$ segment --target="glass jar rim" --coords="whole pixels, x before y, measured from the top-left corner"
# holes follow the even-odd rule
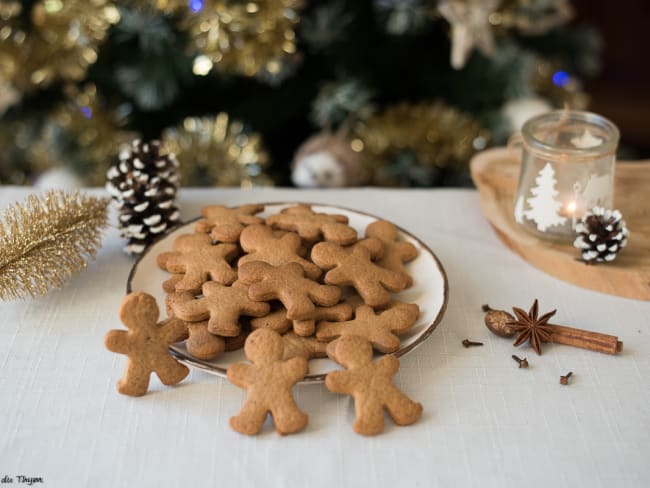
[[[621,134],[615,124],[608,119],[592,112],[562,109],[548,112],[533,117],[525,122],[521,131],[523,141],[532,151],[541,153],[552,159],[566,159],[561,156],[567,156],[573,159],[591,158],[604,155],[615,151]],[[607,135],[600,144],[587,148],[560,148],[536,138],[533,134],[533,130],[539,123],[554,121],[559,122],[563,120],[576,121],[587,123],[598,127],[606,131]]]

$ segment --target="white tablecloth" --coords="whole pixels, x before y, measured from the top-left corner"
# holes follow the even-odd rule
[[[367,439],[352,432],[353,410],[350,398],[331,394],[320,383],[296,388],[298,405],[310,415],[305,432],[280,438],[268,422],[260,436],[246,437],[230,430],[227,419],[238,411],[245,393],[222,379],[196,370],[178,387],[166,388],[153,378],[151,392],[141,399],[118,395],[114,384],[122,374],[126,357],[105,351],[102,340],[107,330],[121,327],[117,314],[133,259],[123,254],[117,230],[111,228],[95,261],[63,289],[38,299],[0,304],[0,478],[11,477],[17,487],[20,476],[43,479],[43,486],[122,487],[331,487],[462,486],[571,487],[650,486],[650,303],[613,297],[568,285],[533,268],[503,246],[479,212],[477,192],[466,190],[372,190],[300,191],[286,189],[230,190],[183,190],[181,197],[183,219],[198,215],[201,204],[299,200],[341,205],[384,216],[418,236],[434,250],[446,269],[450,285],[450,299],[444,319],[428,340],[404,358],[396,382],[408,395],[425,406],[423,418],[412,427],[396,427],[389,420],[385,434]],[[557,322],[617,335],[626,344],[622,355],[610,356],[559,345],[547,345],[542,358],[529,349],[516,350],[509,340],[493,336],[483,325],[482,303],[504,308],[514,305],[526,307],[538,296],[542,310],[558,308]],[[25,197],[30,190],[0,186],[0,208]],[[527,356],[532,366],[524,371],[510,358],[513,353]],[[486,346],[467,349],[460,346],[463,338],[483,341]],[[574,371],[570,386],[560,386],[559,376]]]

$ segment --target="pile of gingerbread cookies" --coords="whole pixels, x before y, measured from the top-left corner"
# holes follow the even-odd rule
[[[164,284],[168,318],[158,323],[159,311],[154,298],[144,293],[132,293],[125,298],[119,316],[129,331],[113,330],[106,335],[106,348],[129,356],[126,373],[118,383],[120,393],[138,396],[147,392],[150,374],[154,371],[165,385],[178,384],[190,371],[168,352],[169,345],[185,339],[188,353],[200,360],[211,360],[242,347],[251,364],[231,364],[226,375],[232,383],[249,391],[240,413],[229,421],[233,429],[244,434],[257,434],[270,412],[277,431],[283,435],[299,431],[306,426],[308,417],[296,407],[291,388],[308,373],[308,360],[328,356],[346,369],[327,374],[326,386],[330,391],[354,396],[356,408],[355,432],[368,435],[382,432],[384,408],[398,425],[408,425],[418,420],[423,409],[395,387],[391,381],[400,366],[397,358],[389,354],[400,349],[400,335],[413,326],[419,314],[419,306],[394,300],[391,294],[412,286],[412,278],[405,272],[404,263],[417,257],[417,249],[411,243],[399,240],[397,228],[388,221],[374,221],[365,230],[365,237],[360,239],[344,215],[317,213],[307,205],[294,205],[264,219],[257,215],[265,210],[263,205],[245,205],[233,208],[216,205],[202,208],[202,218],[195,223],[195,232],[177,236],[170,251],[157,255],[158,266],[172,274]],[[387,355],[373,361],[373,350]]]

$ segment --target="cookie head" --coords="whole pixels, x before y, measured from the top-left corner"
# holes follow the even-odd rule
[[[244,350],[246,356],[253,364],[263,364],[267,362],[279,360],[283,359],[284,345],[280,335],[276,332],[269,329],[258,329],[250,334],[246,340]]]
[[[328,354],[337,362],[347,369],[353,369],[364,366],[372,361],[373,357],[373,348],[369,341],[363,337],[352,335],[345,335],[328,345],[327,350]]]
[[[119,313],[120,319],[127,328],[132,330],[144,327],[146,325],[155,325],[159,317],[159,310],[155,298],[149,294],[139,292],[133,293],[126,296],[123,301]]]

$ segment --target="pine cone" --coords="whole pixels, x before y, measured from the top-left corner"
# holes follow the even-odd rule
[[[576,225],[577,237],[573,245],[581,250],[582,261],[588,263],[612,262],[616,257],[618,252],[627,244],[628,230],[620,212],[616,210],[611,210],[600,207],[595,207],[585,214],[581,222]]]
[[[145,142],[134,140],[130,149],[122,151],[119,156],[119,163],[108,170],[106,188],[118,205],[119,211],[119,226],[122,237],[129,239],[123,250],[129,254],[140,254],[159,235],[174,225],[179,219],[180,214],[175,202],[178,178],[176,171],[178,164],[175,154],[161,155],[159,141]]]

